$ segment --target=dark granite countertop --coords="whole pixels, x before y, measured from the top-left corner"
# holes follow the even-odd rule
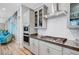
[[[33,34],[31,35],[30,36],[30,37],[40,40],[54,44],[60,46],[71,49],[77,51],[79,51],[79,44],[72,40],[69,40],[65,38],[57,37],[48,36],[44,36]]]

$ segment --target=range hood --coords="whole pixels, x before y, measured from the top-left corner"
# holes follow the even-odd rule
[[[49,14],[44,16],[46,18],[51,18],[63,15],[66,15],[67,13],[67,11],[65,10],[59,10],[59,3],[55,3],[55,5],[52,4],[52,10],[53,10],[55,11],[51,11],[53,12]]]

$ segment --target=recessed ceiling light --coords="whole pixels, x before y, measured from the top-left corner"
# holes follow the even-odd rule
[[[3,11],[7,10],[5,9],[7,8],[2,8]]]

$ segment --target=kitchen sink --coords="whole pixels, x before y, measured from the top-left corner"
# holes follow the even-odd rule
[[[44,40],[51,41],[59,43],[64,43],[68,40],[65,38],[56,37],[46,36],[40,36],[40,38],[42,38]]]

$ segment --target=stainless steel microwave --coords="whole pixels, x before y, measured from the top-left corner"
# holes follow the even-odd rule
[[[24,26],[24,31],[28,31],[28,26]]]

